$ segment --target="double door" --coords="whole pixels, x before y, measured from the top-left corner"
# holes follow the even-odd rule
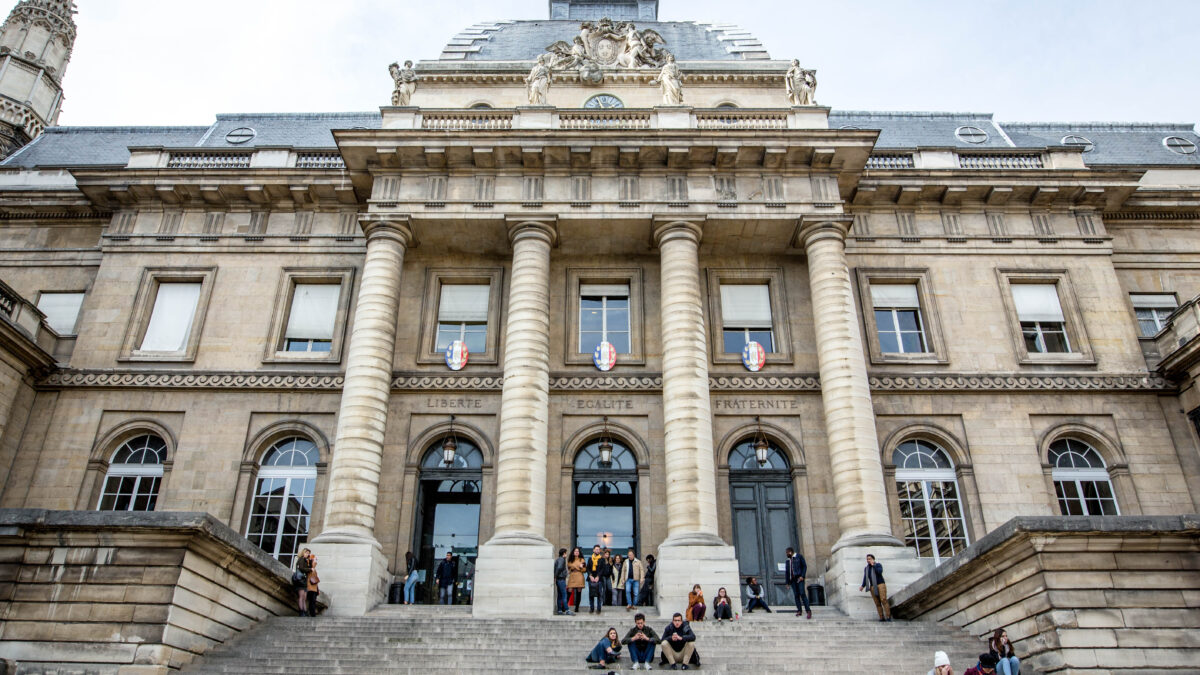
[[[739,564],[744,603],[746,577],[755,576],[763,587],[771,608],[793,605],[794,598],[787,584],[783,564],[786,548],[800,551],[792,484],[786,473],[772,478],[759,477],[741,479],[732,472],[730,482],[733,537]]]

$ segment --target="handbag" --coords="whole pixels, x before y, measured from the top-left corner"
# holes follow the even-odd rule
[[[297,569],[293,574],[291,579],[293,586],[300,587],[306,586],[307,582],[307,575],[303,572]]]

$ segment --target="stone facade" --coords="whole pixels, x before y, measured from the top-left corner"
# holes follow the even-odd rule
[[[1200,405],[1172,362],[1178,344],[1140,336],[1132,294],[1200,294],[1195,242],[1200,171],[1165,140],[1200,141],[1194,133],[1158,127],[1097,128],[1095,150],[1043,137],[1056,131],[948,115],[853,113],[787,105],[785,60],[691,60],[683,44],[676,50],[690,106],[660,106],[652,69],[606,69],[600,85],[557,71],[547,107],[524,106],[529,61],[421,61],[411,107],[382,107],[380,114],[221,116],[213,127],[128,130],[111,157],[94,130],[58,128],[0,167],[0,276],[29,306],[50,292],[84,292],[75,327],[58,334],[42,323],[48,364],[21,362],[2,387],[9,416],[0,439],[1,507],[91,510],[100,505],[116,449],[139,434],[156,434],[166,445],[156,510],[205,511],[242,534],[250,531],[264,455],[280,439],[301,438],[314,446],[308,526],[337,613],[360,614],[378,602],[428,530],[425,496],[438,467],[421,464],[451,433],[478,448],[478,572],[474,594],[479,614],[532,613],[548,609],[550,550],[577,542],[575,461],[581,449],[606,433],[632,453],[633,533],[639,552],[661,555],[660,610],[680,610],[690,584],[734,587],[750,572],[776,573],[783,541],[801,551],[832,601],[856,616],[875,611],[858,586],[862,555],[872,551],[890,571],[894,591],[948,555],[915,550],[896,481],[916,482],[892,462],[899,445],[917,441],[942,449],[956,494],[962,548],[1014,517],[1059,514],[1049,446],[1067,439],[1095,449],[1122,515],[1173,515],[1200,509],[1200,454],[1187,411]],[[733,483],[752,478],[730,455],[761,434],[782,457],[778,475],[788,519],[752,565],[744,549],[774,525],[733,498]],[[604,373],[579,346],[581,285],[628,284],[629,349]],[[761,371],[748,372],[737,349],[725,351],[721,287],[766,285],[772,342]],[[488,284],[480,341],[462,371],[449,370],[438,342],[442,287]],[[1030,352],[1012,290],[1022,284],[1054,287],[1068,351]],[[304,283],[340,286],[323,349],[296,353],[288,347],[295,289]],[[915,288],[924,349],[902,353],[885,345],[872,289],[889,285]],[[177,351],[142,349],[161,287],[173,283],[199,285],[191,322]],[[1105,139],[1142,150],[1131,158],[1106,155]],[[623,109],[587,108],[597,93],[620,99]],[[484,31],[494,49],[516,25]]]

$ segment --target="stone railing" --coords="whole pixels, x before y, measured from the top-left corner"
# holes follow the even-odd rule
[[[873,154],[869,156],[865,168],[879,170],[906,169],[910,169],[914,168],[914,159],[912,153],[888,153],[884,154]]]
[[[170,152],[165,168],[172,169],[236,169],[249,168],[251,164],[252,153],[246,152]]]
[[[1041,169],[1045,166],[1042,155],[1037,153],[1001,154],[974,154],[958,153],[958,167],[965,169]]]
[[[1168,377],[1179,378],[1186,377],[1200,360],[1200,320],[1200,295],[1185,302],[1172,313],[1165,327],[1152,340],[1152,349],[1148,350],[1144,347],[1143,351],[1151,351],[1160,358],[1157,364],[1157,370]]]
[[[1200,590],[1200,515],[1177,516],[1019,517],[1012,519],[892,596],[893,615],[897,618],[946,622],[981,637],[1005,627],[1021,662],[1021,672],[1193,672],[1200,659],[1200,642],[1195,635],[1200,616],[1195,600]]]
[[[297,606],[288,568],[208,514],[181,512],[132,512],[50,511],[38,509],[0,509],[0,600],[5,609],[6,624],[0,636],[0,658],[16,661],[17,672],[61,672],[62,664],[71,664],[70,672],[116,672],[169,673],[267,617],[295,614]]]
[[[421,128],[431,130],[449,130],[453,131],[468,130],[472,131],[483,130],[504,130],[513,128],[514,113],[510,110],[480,109],[467,109],[463,110],[435,111],[423,111],[421,117]]]
[[[345,164],[341,154],[335,151],[329,152],[305,152],[297,153],[296,158],[295,167],[303,169],[345,169]]]
[[[713,111],[695,111],[696,129],[789,129],[789,110],[754,110],[732,109],[720,109]]]
[[[558,116],[561,129],[649,129],[651,122],[651,113],[647,110],[604,109],[604,110],[561,111]]]
[[[0,280],[0,320],[16,329],[19,334],[30,341],[30,346],[39,349],[48,354],[54,354],[61,339],[45,324],[45,316],[33,303],[26,299],[5,283]]]

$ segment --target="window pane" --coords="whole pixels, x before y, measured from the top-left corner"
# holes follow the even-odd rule
[[[580,329],[583,331],[598,331],[602,330],[603,324],[603,313],[601,309],[586,309],[581,311],[580,320]]]
[[[1158,333],[1158,326],[1153,318],[1149,319],[1143,319],[1139,318],[1138,322],[1140,334],[1143,337],[1152,337]]]
[[[901,335],[904,353],[921,353],[925,351],[921,333],[904,333]]]
[[[629,317],[627,308],[613,307],[611,303],[608,308],[607,319],[607,330],[611,332],[614,331],[627,331],[629,328]]]
[[[486,333],[480,332],[470,331],[465,334],[464,341],[468,349],[469,353],[478,354],[483,354],[486,350]]]
[[[614,333],[610,331],[608,335],[609,341],[613,344],[614,348],[618,354],[627,354],[631,353],[630,338],[629,333]]]
[[[919,330],[918,313],[914,310],[897,310],[896,315],[900,329],[906,331],[914,331]]]
[[[47,292],[40,295],[37,306],[46,316],[47,323],[56,332],[61,335],[74,335],[78,316],[84,297],[84,293],[69,293]]]
[[[436,351],[444,351],[454,340],[460,339],[461,329],[461,324],[439,323]]]
[[[444,284],[441,288],[438,315],[439,322],[475,322],[486,323],[488,318],[488,305],[490,293],[490,285],[482,284]]]
[[[311,344],[311,352],[320,352],[327,353],[331,351],[332,341],[322,340],[313,340]]]
[[[896,331],[896,326],[892,311],[890,310],[874,310],[876,325],[879,331]]]
[[[746,342],[745,331],[738,329],[727,329],[723,331],[724,339],[724,353],[740,354],[745,346]]]
[[[1066,353],[1070,351],[1067,339],[1062,324],[1051,324],[1048,330],[1044,323],[1042,338],[1048,353]]]
[[[293,296],[285,337],[299,339],[331,340],[333,336],[334,324],[341,287],[335,284],[296,284]]]
[[[776,351],[774,347],[773,339],[773,335],[771,331],[761,331],[751,330],[749,333],[749,340],[758,342],[763,348],[765,352],[771,353]]]
[[[171,282],[159,283],[156,297],[140,350],[147,351],[166,351],[171,352],[184,350],[187,344],[201,289],[201,284],[192,282],[183,283]]]
[[[898,353],[901,351],[897,333],[891,332],[880,332],[879,336],[881,352],[886,353]]]

